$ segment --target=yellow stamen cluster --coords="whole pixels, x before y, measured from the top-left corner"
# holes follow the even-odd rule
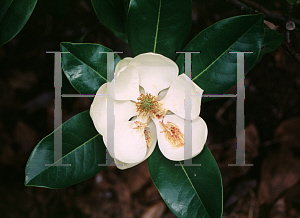
[[[184,146],[184,134],[182,133],[177,125],[173,123],[168,121],[167,124],[163,123],[163,121],[159,121],[160,125],[163,130],[161,133],[164,132],[165,139],[171,143],[173,149],[179,148]]]
[[[159,119],[166,115],[167,110],[166,110],[162,107],[162,103],[161,103],[156,100],[157,98],[157,96],[152,96],[151,94],[147,93],[145,94],[147,95],[141,94],[138,98],[136,103],[137,111],[142,117],[150,117]]]

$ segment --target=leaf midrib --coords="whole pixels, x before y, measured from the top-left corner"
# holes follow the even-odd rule
[[[182,161],[179,161],[180,165],[181,165],[182,169],[183,170],[185,174],[188,179],[188,180],[190,183],[196,194],[198,198],[201,202],[203,206],[203,207],[205,210],[206,214],[208,214],[209,216],[209,214],[206,209],[199,195],[198,194],[198,193],[195,188],[186,171],[181,162]]]
[[[14,0],[12,0],[8,7],[7,8],[4,14],[3,13],[3,17],[0,19],[0,23],[1,23],[6,14]]]
[[[99,133],[97,134],[93,137],[83,143],[67,154],[62,157],[62,158],[58,160],[54,163],[52,164],[54,165],[60,161],[62,162],[63,159],[67,157],[67,156],[71,154],[75,151],[80,148],[84,145],[87,144],[87,143],[95,138],[100,135]],[[37,174],[28,181],[27,184],[34,179],[39,175],[40,175],[44,172],[48,170],[50,170],[48,169],[53,167],[54,166],[49,166],[47,167],[39,173]],[[51,134],[55,134],[53,133],[55,132],[51,133]]]
[[[156,31],[155,35],[154,44],[153,53],[155,53],[156,52],[156,48],[158,35],[158,30],[160,18],[161,8],[161,0],[160,0],[159,4],[158,17],[156,27]]]
[[[62,44],[62,46],[66,49],[68,50],[66,51],[69,51],[71,55],[72,55],[78,60],[82,63],[89,67],[89,68],[97,74],[104,80],[107,82],[107,79],[106,79],[100,74],[89,65],[87,64],[78,57],[75,55],[67,48]]]
[[[195,77],[191,80],[193,81],[195,80],[201,75],[209,68],[224,55],[225,52],[228,51],[229,48],[231,47],[241,38],[251,29],[254,27],[252,26],[255,26],[258,20],[242,35],[232,44],[220,55],[208,66],[203,70]]]

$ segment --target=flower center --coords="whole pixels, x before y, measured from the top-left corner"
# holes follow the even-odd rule
[[[136,103],[137,109],[137,111],[141,114],[148,115],[154,108],[158,106],[158,102],[156,101],[156,97],[151,95],[151,94],[146,93],[146,95],[142,94],[137,98],[138,102]]]
[[[163,121],[159,121],[160,125],[163,130],[161,133],[164,132],[164,136],[167,141],[169,141],[172,146],[173,149],[176,149],[184,146],[184,134],[182,133],[177,125],[173,123],[168,121],[167,124],[163,123]]]
[[[168,111],[164,109],[161,103],[156,100],[157,98],[157,96],[152,96],[151,94],[147,93],[145,94],[147,95],[142,94],[136,99],[139,100],[135,103],[137,108],[137,112],[143,117],[148,117],[161,119],[166,113]]]

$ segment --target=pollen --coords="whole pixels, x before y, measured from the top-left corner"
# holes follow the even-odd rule
[[[172,146],[173,149],[176,149],[184,146],[184,135],[176,124],[173,123],[168,121],[167,124],[163,123],[163,121],[159,121],[160,125],[163,130],[163,131],[160,132],[165,134],[164,135],[164,136],[167,141],[169,141]]]
[[[163,117],[167,112],[168,111],[163,108],[163,103],[157,101],[157,96],[152,96],[151,94],[147,93],[145,94],[147,95],[142,94],[136,99],[139,100],[135,103],[137,108],[137,111],[142,117],[155,118],[159,119]]]

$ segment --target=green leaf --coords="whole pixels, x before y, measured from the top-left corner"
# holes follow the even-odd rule
[[[130,48],[133,56],[143,53],[150,52],[158,53],[168,57],[174,60],[179,55],[174,52],[180,51],[183,47],[189,34],[191,25],[191,20],[192,4],[190,0],[171,0],[173,1],[165,0],[131,0],[128,13],[127,22],[127,32]]]
[[[120,38],[122,40],[127,43],[128,43],[128,41],[127,34],[125,33],[121,33],[116,31],[112,31],[116,37]]]
[[[0,45],[2,45],[6,43],[16,36],[26,23],[30,16],[33,11],[36,4],[37,0],[1,0],[0,3]]]
[[[262,46],[262,52],[263,54],[274,51],[275,50],[280,46],[284,38],[284,36],[276,31],[268,28],[265,28],[264,31],[264,36]]]
[[[125,33],[125,24],[129,2],[128,1],[120,0],[112,0],[106,1],[108,0],[92,0],[92,3],[95,11],[100,22],[112,30],[123,33]]]
[[[101,45],[96,44],[84,43],[72,43],[63,42],[61,45],[61,50],[64,52],[71,52],[62,54],[62,67],[66,76],[72,85],[79,93],[84,94],[95,94],[102,84],[107,83],[107,54],[98,52],[111,52],[113,51]],[[114,55],[115,66],[121,59],[117,54]]]
[[[199,217],[216,218],[222,216],[223,204],[223,193],[221,176],[217,165],[214,158],[210,152],[206,145],[205,146],[201,153],[192,159],[194,164],[201,164],[201,166],[183,166],[183,161],[171,161],[165,158],[157,146],[153,153],[148,159],[148,166],[151,177],[161,196],[168,206],[177,217],[182,218],[190,218]],[[179,164],[181,166],[175,166],[175,164]]]
[[[230,51],[252,51],[254,54],[245,54],[245,72],[247,72],[251,69],[258,58],[262,44],[264,31],[263,17],[262,13],[257,15],[247,15],[229,18],[221,21],[209,27],[198,34],[184,49],[184,51],[201,51],[201,54],[192,54],[192,80],[203,89],[205,94],[223,94],[229,89],[237,83],[237,54],[227,53]],[[184,54],[181,54],[176,61],[176,62],[179,67],[180,74],[184,72]],[[203,101],[209,100],[208,98],[204,98]]]
[[[62,164],[71,164],[71,166],[45,166],[45,164],[53,164],[54,158],[54,131],[39,142],[32,152],[26,166],[25,186],[34,186],[50,188],[63,188],[83,181],[91,177],[106,168],[106,166],[98,166],[98,164],[104,164],[106,160],[106,148],[103,142],[102,137],[96,130],[90,117],[89,111],[85,111],[71,118],[62,125]]]
[[[254,66],[259,63],[262,59],[264,54],[271,52],[277,49],[281,44],[284,38],[284,36],[276,31],[268,28],[265,28],[264,31],[264,36],[262,45],[261,50],[259,56],[254,65]]]

